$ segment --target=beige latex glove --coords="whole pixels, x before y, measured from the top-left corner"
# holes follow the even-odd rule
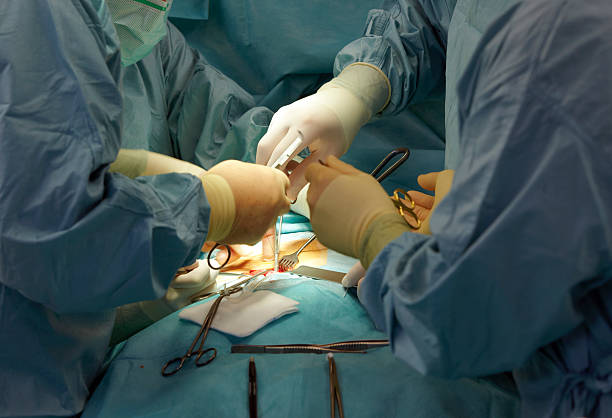
[[[430,235],[431,233],[429,226],[431,215],[438,205],[451,189],[454,175],[454,170],[446,170],[439,172],[433,172],[421,175],[417,179],[418,184],[424,189],[435,192],[433,196],[417,191],[409,191],[410,197],[415,201],[415,212],[421,221],[421,226],[417,232]]]
[[[144,150],[120,149],[116,159],[110,166],[110,172],[118,172],[131,178],[176,172],[177,173],[188,173],[197,177],[201,176],[207,172],[200,167],[191,163],[153,152]]]
[[[414,211],[421,222],[421,226],[417,232],[430,235],[429,223],[430,217],[434,210],[450,190],[452,183],[454,174],[454,170],[446,170],[441,172],[434,172],[421,175],[418,177],[417,181],[422,188],[435,192],[435,196],[416,191],[412,191],[408,192],[415,203]],[[357,262],[347,273],[341,282],[344,287],[350,287],[357,286],[365,276],[366,271],[360,262]],[[412,218],[408,221],[412,222]]]
[[[268,228],[272,226],[278,216],[288,212],[290,202],[285,192],[289,186],[289,180],[283,172],[269,167],[232,160],[228,160],[220,163],[211,168],[201,179],[211,208],[211,212],[207,240],[230,244],[254,244],[260,240]]]
[[[377,254],[391,241],[410,229],[391,201],[389,197],[377,181],[370,175],[360,171],[330,155],[324,163],[311,165],[306,172],[306,178],[310,183],[308,198],[313,229],[322,243],[330,248],[347,255],[359,258],[366,269]]]
[[[291,159],[307,146],[312,154],[293,169],[290,176],[291,186],[288,194],[293,201],[306,182],[304,176],[307,166],[330,155],[339,156],[346,152],[359,129],[376,113],[380,112],[388,103],[390,96],[390,85],[388,79],[379,68],[364,63],[356,63],[348,66],[335,78],[321,87],[316,94],[306,97],[280,109],[273,117],[267,132],[258,144],[256,160],[258,164],[272,165],[298,136],[299,131],[303,137],[303,142],[293,153]]]
[[[154,321],[156,321],[181,308],[190,304],[193,296],[211,286],[215,283],[218,271],[210,269],[204,260],[200,260],[192,265],[180,269],[172,280],[164,297],[156,300],[140,302],[140,307],[145,314]]]

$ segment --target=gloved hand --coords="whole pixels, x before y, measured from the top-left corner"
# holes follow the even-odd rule
[[[190,304],[193,296],[215,283],[219,271],[210,269],[204,260],[200,260],[192,265],[179,269],[171,283],[164,297],[156,300],[139,302],[140,308],[151,320],[156,321],[181,308]]]
[[[303,137],[303,142],[293,153],[291,159],[307,146],[312,154],[292,170],[290,177],[291,185],[288,194],[293,201],[306,182],[304,175],[307,166],[330,155],[339,156],[346,152],[359,129],[376,113],[382,110],[388,102],[390,95],[390,85],[388,79],[380,69],[365,63],[356,63],[348,66],[335,78],[321,87],[317,93],[283,107],[274,115],[267,132],[259,142],[256,159],[257,164],[272,165],[298,136],[299,131]]]
[[[404,219],[398,212],[385,191],[373,177],[330,155],[324,164],[311,164],[306,173],[306,178],[310,183],[308,198],[313,229],[322,243],[328,247],[347,255],[359,258],[366,269],[385,245],[410,229]]]
[[[279,216],[288,212],[290,202],[286,195],[286,191],[289,186],[289,180],[285,174],[278,170],[260,165],[231,160],[217,164],[201,177],[202,183],[211,207],[211,211],[207,241],[212,241],[230,244],[254,244],[259,241],[267,229],[271,227]]]

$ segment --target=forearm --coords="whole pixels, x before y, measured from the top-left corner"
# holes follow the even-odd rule
[[[143,150],[120,149],[116,159],[110,166],[110,172],[118,172],[131,178],[135,178],[141,176],[148,176],[171,173],[185,173],[200,177],[206,173],[204,169],[188,162],[180,160],[161,154],[149,151]]]
[[[442,92],[444,85],[444,72],[446,56],[446,34],[452,10],[443,4],[399,1],[390,3],[386,10],[374,10],[370,11],[363,36],[349,44],[337,54],[334,66],[334,73],[338,74],[348,66],[355,63],[366,63],[379,68],[389,81],[391,89],[389,103],[384,109],[384,113],[396,113],[404,109],[408,104],[420,102],[431,97],[432,93]]]

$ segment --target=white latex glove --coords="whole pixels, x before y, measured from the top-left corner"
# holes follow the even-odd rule
[[[357,285],[365,276],[366,271],[360,262],[356,262],[358,263],[354,264],[344,277],[343,276],[342,283],[343,287],[348,288],[357,286]]]
[[[376,67],[363,63],[356,63],[348,66],[335,78],[321,87],[317,93],[283,107],[274,115],[267,132],[259,142],[256,159],[257,164],[272,165],[301,133],[304,141],[292,154],[290,160],[307,146],[312,154],[293,169],[290,176],[291,186],[287,194],[293,200],[306,183],[304,175],[308,165],[330,155],[341,156],[349,147],[359,129],[376,113],[385,108],[390,96],[390,85],[386,76]]]
[[[140,302],[140,306],[143,312],[153,320],[156,321],[179,309],[190,304],[193,296],[215,283],[218,274],[218,270],[211,270],[208,266],[205,260],[198,260],[194,269],[189,267],[180,270],[171,282],[167,291],[163,298],[151,301]]]

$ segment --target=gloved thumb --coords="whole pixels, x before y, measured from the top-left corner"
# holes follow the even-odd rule
[[[211,270],[205,261],[199,261],[198,266],[189,272],[177,275],[171,282],[169,288],[179,289],[203,288],[215,281],[218,274],[218,270]]]
[[[358,282],[365,276],[365,270],[362,265],[361,262],[357,262],[349,271],[342,280],[342,285],[346,288],[353,287],[357,286]]]

